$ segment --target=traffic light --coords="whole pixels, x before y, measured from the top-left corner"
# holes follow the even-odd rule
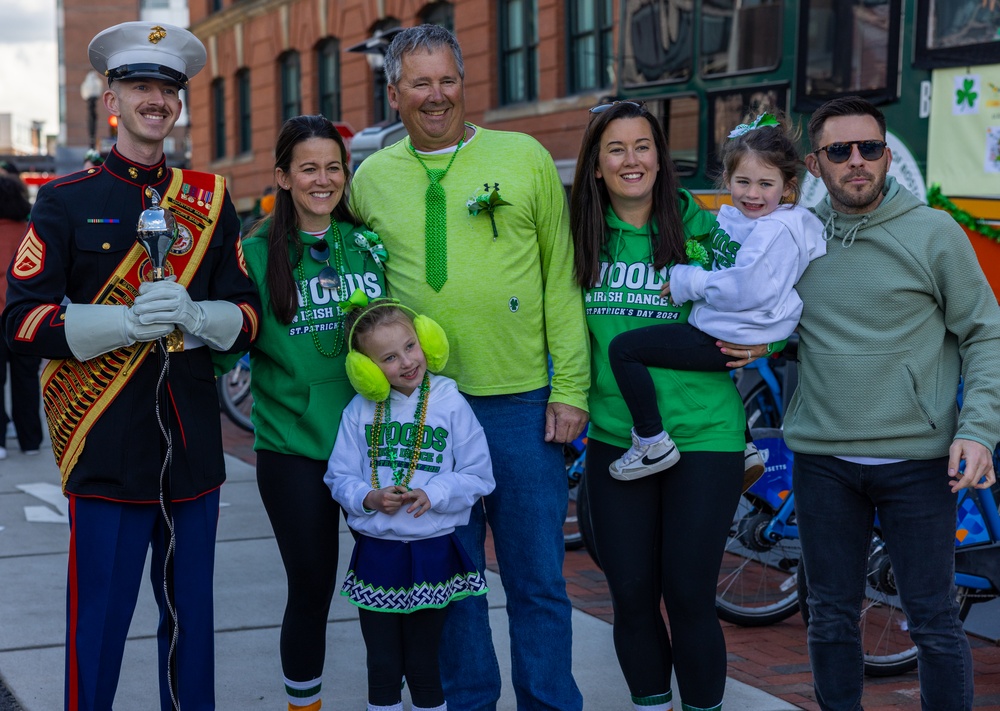
[[[114,115],[109,115],[108,117],[109,133],[112,138],[117,138],[118,128],[118,117]]]

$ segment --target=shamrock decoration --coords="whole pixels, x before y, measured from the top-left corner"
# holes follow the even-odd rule
[[[970,109],[973,107],[978,97],[978,93],[974,91],[973,92],[974,82],[970,77],[963,80],[963,88],[956,90],[956,103],[958,107],[961,107],[963,103],[967,102]]]
[[[710,263],[708,253],[701,243],[693,239],[688,239],[685,244],[685,252],[688,260],[688,264],[701,266],[707,268]]]
[[[490,217],[493,233],[493,240],[496,241],[498,234],[494,216],[494,211],[499,206],[512,204],[503,200],[499,192],[499,183],[494,183],[491,193],[489,183],[484,183],[484,188],[486,192],[468,200],[467,205],[471,216],[475,216],[485,211]]]
[[[374,232],[367,230],[362,230],[355,233],[354,244],[354,248],[360,252],[368,252],[379,269],[383,271],[385,268],[384,263],[388,258],[387,252],[380,237]]]
[[[772,114],[764,113],[757,116],[755,120],[749,124],[740,124],[727,135],[729,139],[737,138],[755,129],[770,126],[779,126],[780,124]]]

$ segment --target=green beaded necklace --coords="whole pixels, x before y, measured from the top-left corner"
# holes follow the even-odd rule
[[[324,349],[320,341],[315,323],[312,317],[312,305],[309,295],[309,287],[305,277],[303,262],[305,256],[304,251],[298,262],[297,271],[305,310],[305,316],[314,345],[317,351],[326,358],[333,358],[339,356],[343,348],[344,336],[343,330],[344,314],[338,303],[338,325],[336,329],[336,344],[332,352]],[[335,219],[331,218],[331,232],[336,231],[336,238],[333,242],[332,248],[334,264],[339,278],[337,289],[338,301],[342,303],[347,299],[345,284],[346,274],[343,253],[345,249],[342,244],[342,233]]]
[[[402,467],[396,464],[395,447],[388,447],[388,455],[394,486],[411,490],[409,485],[418,464],[422,450],[428,402],[429,384],[429,373],[425,372],[420,389],[413,422],[418,425],[415,432],[409,466],[404,477]],[[371,483],[373,491],[381,488],[378,473],[378,454],[384,425],[391,421],[391,395],[376,404],[372,426]]]

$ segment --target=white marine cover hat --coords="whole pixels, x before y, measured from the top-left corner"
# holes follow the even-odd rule
[[[91,41],[88,50],[92,66],[111,81],[125,79],[152,78],[175,82],[186,90],[189,79],[204,67],[207,60],[207,53],[201,41],[188,30],[173,25],[144,21],[122,23],[101,31]]]

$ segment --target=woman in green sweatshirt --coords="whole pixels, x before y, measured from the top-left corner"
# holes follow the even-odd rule
[[[665,135],[658,121],[640,104],[624,101],[593,108],[579,157],[571,201],[571,218],[577,279],[584,289],[592,358],[589,406],[591,417],[586,466],[594,542],[610,587],[615,614],[614,635],[617,654],[636,709],[672,710],[670,671],[675,671],[685,711],[721,709],[726,677],[726,644],[714,609],[716,581],[726,538],[742,488],[745,417],[740,399],[727,373],[650,369],[664,424],[683,456],[667,471],[631,481],[613,480],[608,468],[631,444],[632,420],[607,361],[611,339],[627,330],[668,322],[685,323],[691,304],[676,306],[659,295],[670,265],[685,260],[684,242],[691,237],[701,242],[713,259],[730,258],[738,247],[686,190],[680,189],[668,152]],[[660,612],[661,595],[670,621],[670,636]],[[765,346],[740,346],[740,352],[764,353]]]
[[[277,139],[275,170],[277,189],[273,213],[243,244],[249,276],[259,290],[263,308],[259,334],[250,351],[258,485],[288,577],[288,595],[279,642],[289,711],[319,710],[328,613],[336,582],[340,509],[323,480],[343,410],[355,394],[343,368],[346,355],[343,305],[358,288],[370,299],[385,296],[381,246],[358,224],[345,199],[349,177],[344,142],[331,122],[321,116],[299,116],[286,121]]]

